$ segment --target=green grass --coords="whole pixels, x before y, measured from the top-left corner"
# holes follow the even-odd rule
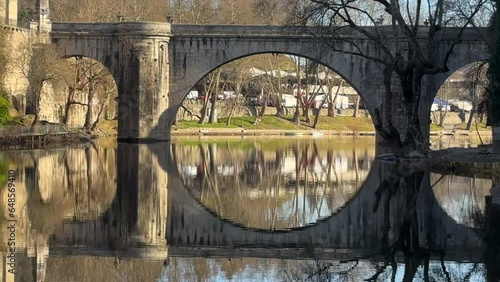
[[[96,127],[108,133],[116,133],[117,131],[118,121],[116,120],[109,120],[103,119],[105,120],[101,120]]]
[[[305,124],[305,119],[301,116],[301,125],[298,125],[292,122],[292,116],[277,117],[268,115],[263,117],[262,121],[258,124],[254,126],[255,117],[250,116],[238,117],[232,117],[230,126],[226,126],[227,119],[223,118],[218,120],[218,122],[214,124],[208,123],[200,124],[196,121],[179,121],[176,126],[177,129],[200,128],[235,128],[256,129],[279,130],[307,130],[312,128],[310,124]],[[320,116],[316,129],[321,130],[352,131],[374,131],[373,123],[370,118],[360,117],[356,118],[350,117],[336,117]],[[315,118],[311,115],[311,119]]]
[[[356,118],[344,116],[336,117],[320,116],[317,126],[317,129],[324,130],[347,131],[353,131],[357,132],[364,131],[374,131],[375,129],[371,118],[360,117]]]
[[[493,129],[489,126],[485,126],[487,125],[484,123],[478,122],[477,125],[477,130],[482,131],[490,131]],[[456,126],[457,129],[464,130],[466,129],[467,123],[463,123]],[[471,127],[471,131],[476,131],[476,123],[474,122],[472,122]]]
[[[272,136],[266,136],[233,139],[228,139],[224,136],[219,139],[194,139],[189,136],[176,136],[174,143],[180,146],[200,146],[215,145],[220,148],[226,148],[231,149],[236,148],[239,150],[252,150],[257,147],[263,151],[275,152],[284,148],[287,147],[297,146],[299,148],[308,148],[313,151],[316,147],[319,150],[325,150],[347,148],[352,148],[354,142],[357,147],[369,149],[373,149],[374,138],[370,137],[356,137],[358,138],[350,137],[341,138],[335,137],[328,137],[316,139],[308,138],[292,138]],[[313,141],[314,146],[311,145]]]
[[[443,127],[440,126],[436,124],[432,123],[430,125],[430,130],[431,132],[435,131],[439,132],[442,131]]]

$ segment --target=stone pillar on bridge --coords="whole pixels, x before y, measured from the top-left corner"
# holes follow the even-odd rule
[[[130,142],[155,141],[168,141],[169,131],[161,116],[168,107],[168,74],[169,70],[168,59],[168,36],[157,36],[149,38],[132,34],[125,34],[119,39],[121,64],[119,72],[118,85],[119,96],[118,117],[118,140]]]

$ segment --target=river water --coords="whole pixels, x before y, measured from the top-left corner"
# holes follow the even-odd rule
[[[169,144],[118,144],[112,140],[103,140],[92,146],[47,150],[0,151],[0,202],[1,206],[0,249],[2,256],[0,281],[291,281],[497,281],[500,277],[500,230],[498,226],[500,208],[490,196],[495,167],[477,165],[478,174],[458,175],[416,171],[409,167],[375,160],[375,138],[330,137],[312,138],[242,138],[206,139],[178,137]],[[433,141],[433,148],[476,146],[479,140],[449,138]]]

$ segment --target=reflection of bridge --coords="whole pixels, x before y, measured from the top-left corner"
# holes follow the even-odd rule
[[[245,228],[220,219],[200,205],[185,189],[180,175],[168,152],[160,145],[139,145],[119,144],[118,154],[119,174],[117,195],[112,206],[100,221],[102,226],[106,226],[106,222],[117,222],[119,230],[134,230],[148,238],[147,245],[157,244],[154,238],[165,239],[168,245],[187,252],[206,248],[206,256],[215,248],[220,248],[213,253],[221,255],[226,248],[226,256],[236,248],[304,248],[308,249],[317,248],[343,250],[378,249],[381,243],[380,239],[387,235],[389,240],[397,238],[400,219],[409,203],[402,188],[396,191],[391,200],[387,202],[383,195],[377,212],[373,212],[374,196],[383,176],[388,176],[387,166],[375,163],[359,193],[335,215],[314,225],[287,232],[270,232]],[[472,230],[456,223],[440,207],[435,199],[429,184],[429,177],[425,176],[417,200],[417,209],[420,231],[419,237],[421,245],[434,249],[464,250],[468,248],[476,250],[482,243]],[[162,188],[164,181],[168,181],[166,194]],[[76,239],[81,232],[76,232],[70,236]],[[389,226],[393,227],[385,235],[384,232]],[[311,252],[310,257],[315,257]]]
[[[376,253],[380,248],[385,229],[392,226],[387,235],[393,240],[397,237],[399,232],[397,228],[408,204],[403,192],[396,196],[388,203],[383,199],[377,212],[373,212],[375,193],[381,181],[380,176],[384,174],[385,167],[376,163],[358,194],[336,214],[315,225],[288,232],[268,232],[240,227],[233,223],[221,220],[204,208],[184,189],[182,183],[170,175],[169,184],[169,214],[167,238],[168,244],[189,253],[189,249],[203,251],[205,255],[224,256],[229,256],[233,248],[259,248],[266,249],[273,248],[286,249],[304,248],[311,251],[315,248],[335,250],[340,254],[346,255],[352,250],[353,255],[359,250],[371,250]],[[423,231],[419,236],[421,246],[426,246],[432,249],[453,249],[463,251],[466,247],[476,251],[481,244],[479,239],[473,231],[457,224],[441,209],[433,195],[428,182],[429,178],[425,177],[423,186],[417,200],[419,225]],[[315,257],[314,251],[307,257]]]
[[[382,193],[377,212],[373,211],[376,192],[382,179],[390,175],[389,166],[378,163],[374,164],[363,186],[356,196],[336,214],[314,225],[285,232],[272,232],[246,228],[219,218],[200,205],[187,191],[168,150],[160,144],[148,145],[118,144],[118,188],[111,207],[99,219],[82,222],[67,222],[56,228],[50,236],[48,252],[39,259],[39,265],[45,265],[48,255],[76,255],[132,257],[161,260],[171,256],[236,257],[250,256],[280,258],[322,258],[346,260],[367,257],[377,257],[383,247],[383,238],[387,238],[387,244],[392,244],[400,234],[402,219],[408,215],[408,206],[412,205],[411,197],[416,196],[416,218],[418,222],[418,233],[419,245],[434,250],[443,250],[447,260],[467,261],[479,261],[483,244],[475,231],[457,223],[446,214],[439,205],[430,187],[428,175],[423,175],[422,185],[417,195],[408,194],[409,189],[396,189],[389,201],[386,192]]]

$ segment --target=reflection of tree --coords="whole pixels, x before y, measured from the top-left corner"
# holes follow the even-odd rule
[[[500,219],[500,206],[491,203],[491,199],[489,196],[486,202],[486,227],[485,229],[486,233],[485,240],[487,245],[485,249],[485,258],[487,281],[500,281],[500,224],[499,226]]]
[[[290,143],[269,151],[262,141],[254,141],[241,148],[218,142],[185,146],[175,146],[176,161],[184,173],[185,183],[192,193],[203,205],[222,217],[249,226],[271,230],[304,226],[330,215],[343,206],[357,192],[367,174],[367,170],[357,169],[357,153],[352,153],[353,148],[343,149],[326,148],[315,140],[304,140]],[[340,161],[347,164],[337,168],[335,163]],[[191,176],[196,170],[196,176]],[[336,174],[335,180],[331,179]],[[369,155],[367,161],[371,160]]]
[[[483,218],[484,220],[484,197],[490,193],[491,183],[491,179],[482,179],[473,174],[469,177],[453,175],[442,175],[432,173],[431,178],[433,185],[433,192],[437,200],[446,213],[456,221],[469,227],[480,228],[484,225]]]
[[[50,234],[57,225],[61,224],[64,220],[69,218],[80,221],[95,219],[108,208],[115,194],[114,176],[108,174],[111,173],[104,169],[107,161],[104,157],[104,150],[91,147],[83,149],[70,149],[61,154],[53,154],[36,158],[34,175],[26,177],[35,180],[26,179],[28,185],[33,182],[33,187],[27,187],[31,192],[28,197],[28,213],[31,219],[32,228],[42,233]]]
[[[417,279],[425,281],[468,281],[481,270],[480,265],[471,263],[461,269],[445,261],[446,255],[446,244],[437,246],[427,241],[441,231],[434,230],[430,222],[435,220],[441,223],[441,219],[433,219],[434,213],[426,212],[422,213],[422,209],[429,209],[429,204],[417,200],[432,192],[430,179],[427,172],[417,171],[408,166],[400,164],[389,168],[390,173],[380,183],[375,193],[373,210],[381,220],[381,233],[379,239],[380,252],[374,257],[370,267],[367,260],[362,263],[355,259],[343,262],[339,261],[314,260],[292,267],[289,262],[282,267],[288,281],[328,281],[332,280],[365,281],[376,281],[387,280],[396,281],[396,275],[401,267],[402,281],[413,281]],[[492,223],[497,225],[500,212],[498,207],[494,213],[489,214],[490,226],[487,230],[486,242],[490,244],[486,253],[492,267],[489,273],[498,280],[498,257],[499,251],[498,237]],[[474,187],[474,182],[470,182],[470,187]]]

